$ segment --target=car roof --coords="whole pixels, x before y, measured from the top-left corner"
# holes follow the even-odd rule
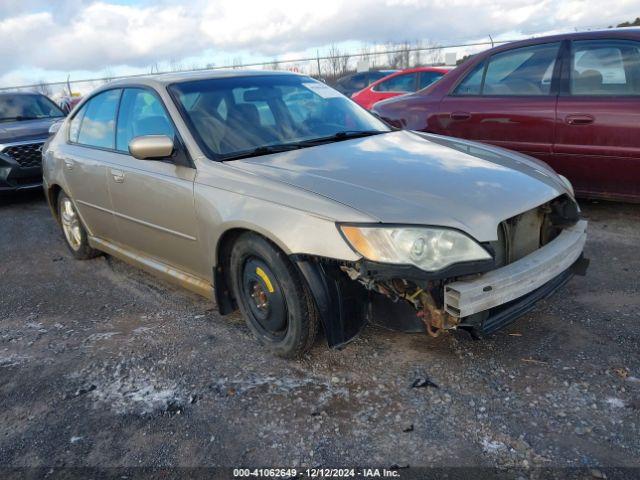
[[[401,70],[395,73],[394,75],[398,74],[418,72],[442,72],[451,70],[454,67],[448,66],[421,66],[419,67],[414,67]]]
[[[399,70],[373,82],[369,86],[364,88],[370,89],[387,80],[393,78],[406,74],[410,73],[423,72],[432,72],[447,73],[453,69],[453,67],[447,66],[426,66],[424,67],[416,67]]]
[[[640,40],[640,28],[634,27],[625,27],[623,28],[616,28],[579,32],[564,33],[532,38],[506,43],[493,48],[486,51],[496,52],[517,47],[534,45],[542,43],[547,43],[558,42],[564,40],[577,40],[600,39],[633,39]]]
[[[7,91],[5,92],[0,92],[0,97],[7,96],[34,96],[32,95],[44,96],[44,95],[38,92],[34,92],[14,91]]]
[[[107,84],[109,88],[134,84],[143,84],[156,87],[161,86],[189,81],[204,80],[208,79],[261,76],[274,76],[281,75],[304,76],[295,72],[285,71],[259,70],[232,70],[209,70],[186,72],[177,72],[149,75],[143,75],[135,77],[130,77],[113,81]]]
[[[355,76],[358,75],[370,73],[374,73],[379,72],[388,74],[397,72],[399,70],[395,69],[372,69],[370,70],[358,72],[354,72],[343,76],[337,79],[337,81],[341,81]]]

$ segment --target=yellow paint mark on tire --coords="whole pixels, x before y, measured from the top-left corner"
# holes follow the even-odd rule
[[[257,267],[256,270],[256,274],[263,280],[266,285],[269,292],[271,293],[275,292],[272,284],[269,278],[265,272],[259,267]]]

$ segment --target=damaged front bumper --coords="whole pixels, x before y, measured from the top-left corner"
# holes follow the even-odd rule
[[[472,279],[459,280],[445,285],[444,308],[447,313],[457,318],[463,318],[510,302],[524,296],[537,289],[569,269],[581,255],[586,241],[586,220],[581,220],[571,227],[565,229],[551,242],[521,259],[510,264]]]
[[[294,258],[308,284],[317,304],[329,346],[338,347],[353,339],[367,322],[395,330],[410,332],[426,332],[433,336],[453,328],[464,328],[479,334],[489,334],[507,325],[531,309],[540,300],[550,295],[566,283],[573,274],[584,274],[588,263],[582,253],[586,239],[586,221],[580,220],[560,233],[556,238],[530,254],[501,268],[493,269],[488,264],[466,265],[443,273],[437,278],[425,271],[423,276],[403,266],[382,266],[377,270],[370,262],[348,265],[333,261],[301,257]]]

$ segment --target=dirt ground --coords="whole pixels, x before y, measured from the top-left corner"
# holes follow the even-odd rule
[[[285,361],[266,354],[256,344],[238,314],[221,318],[207,300],[158,280],[108,256],[80,263],[71,257],[40,193],[0,198],[0,467],[55,467],[346,466],[517,467],[523,477],[539,468],[582,467],[591,477],[604,478],[612,467],[640,467],[640,207],[609,203],[584,203],[583,210],[590,223],[586,254],[592,261],[587,277],[575,277],[561,291],[515,323],[486,340],[475,341],[459,333],[436,339],[367,327],[362,336],[342,351],[329,350],[320,340],[303,361]],[[429,379],[434,385],[412,388],[416,379]]]

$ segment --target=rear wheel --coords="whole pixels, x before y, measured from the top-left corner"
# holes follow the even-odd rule
[[[75,206],[71,200],[64,192],[60,192],[58,199],[58,214],[67,246],[76,259],[84,260],[96,257],[100,252],[90,247],[88,243],[86,231],[76,210]]]
[[[302,278],[286,255],[264,238],[252,233],[246,233],[239,237],[232,249],[230,263],[230,273],[233,292],[240,309],[249,327],[260,343],[279,356],[287,358],[299,357],[309,350],[313,344],[318,327],[318,313],[312,298]]]

